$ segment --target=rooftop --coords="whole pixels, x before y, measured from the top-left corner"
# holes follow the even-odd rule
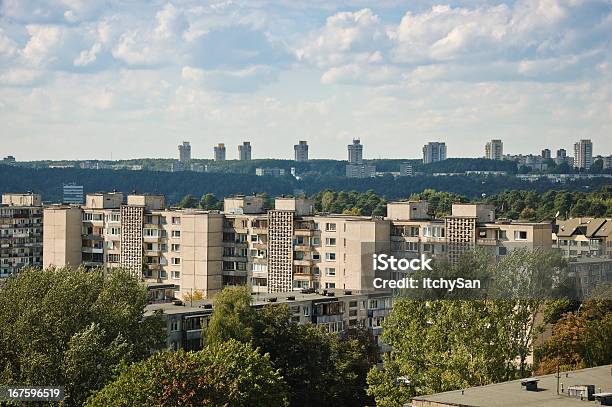
[[[597,367],[561,373],[559,382],[563,384],[565,394],[557,394],[557,382],[556,373],[537,377],[531,379],[538,379],[538,391],[529,391],[522,389],[521,380],[517,380],[484,386],[476,387],[424,396],[415,397],[412,402],[415,407],[435,405],[437,407],[447,406],[462,407],[510,407],[521,406],[525,407],[580,406],[585,407],[595,404],[592,402],[582,401],[578,398],[568,397],[567,392],[568,386],[583,385],[595,385],[595,393],[603,393],[612,391],[612,364]]]

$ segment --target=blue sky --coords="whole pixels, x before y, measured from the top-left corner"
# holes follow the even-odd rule
[[[254,158],[291,158],[296,140],[308,140],[313,158],[346,158],[346,146],[354,136],[362,139],[365,158],[416,158],[426,141],[447,141],[449,157],[482,156],[486,140],[502,138],[506,153],[537,153],[544,148],[569,150],[578,138],[593,139],[595,154],[612,155],[612,74],[611,60],[612,0],[429,1],[355,1],[292,0],[160,1],[0,0],[0,155],[14,154],[18,160],[96,158],[175,157],[177,143],[190,140],[194,158],[210,158],[215,143],[224,142],[228,147],[228,158],[235,158],[237,144],[246,139],[252,141]]]

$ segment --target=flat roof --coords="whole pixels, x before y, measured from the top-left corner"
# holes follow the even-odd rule
[[[530,379],[538,379],[538,391],[527,391],[521,385],[521,380],[517,380],[484,386],[476,387],[460,390],[415,397],[412,401],[435,402],[437,406],[474,407],[508,407],[523,406],[527,407],[580,406],[591,405],[584,401],[567,395],[568,386],[585,385],[594,385],[596,393],[612,391],[612,365],[604,365],[602,366],[561,373],[559,382],[563,384],[565,394],[556,394],[557,382],[556,373],[542,376],[538,376]]]

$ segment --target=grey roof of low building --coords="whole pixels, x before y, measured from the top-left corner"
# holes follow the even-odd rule
[[[565,394],[557,394],[557,382],[556,373],[537,377],[538,380],[538,391],[527,391],[521,385],[521,381],[517,380],[489,385],[476,387],[424,396],[418,396],[413,399],[413,405],[432,403],[438,407],[444,406],[465,407],[509,407],[522,406],[526,407],[581,406],[585,407],[596,404],[592,402],[582,401],[578,398],[568,397],[567,392],[568,386],[581,385],[595,385],[595,393],[612,391],[612,364],[597,367],[561,373],[559,381],[563,383]],[[421,401],[426,403],[414,403]]]

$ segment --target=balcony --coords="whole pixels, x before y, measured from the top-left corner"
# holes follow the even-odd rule
[[[496,238],[477,238],[476,243],[477,245],[488,246],[496,246],[500,244],[499,240]]]
[[[103,254],[104,250],[103,248],[84,247],[82,247],[82,253],[92,253]]]
[[[268,230],[267,228],[259,227],[253,227],[252,230],[252,234],[262,235],[266,235],[268,234]]]
[[[294,261],[293,259],[293,264],[297,266],[312,266],[313,264],[313,260],[311,259],[298,259],[300,260],[295,259]]]
[[[307,245],[302,244],[298,244],[294,245],[294,251],[299,251],[308,252],[312,250],[312,247]]]

